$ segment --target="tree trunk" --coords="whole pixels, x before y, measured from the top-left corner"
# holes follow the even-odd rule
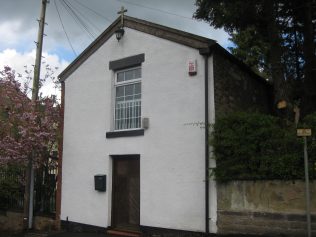
[[[304,0],[303,16],[303,36],[304,34],[303,50],[305,63],[304,68],[304,72],[305,76],[304,81],[304,92],[302,104],[303,112],[305,115],[312,112],[316,110],[315,99],[316,101],[316,58],[315,54],[314,35],[312,20],[312,8],[310,0]]]
[[[274,108],[277,114],[282,117],[285,117],[287,113],[288,108],[277,109],[277,104],[281,101],[285,101],[288,105],[288,93],[284,76],[284,70],[282,62],[282,54],[281,41],[280,37],[279,28],[277,24],[276,13],[277,10],[275,4],[274,6],[275,1],[271,0],[264,0],[264,16],[266,17],[267,27],[267,33],[270,46],[270,50],[268,59],[271,66],[271,72],[273,84],[274,104]]]

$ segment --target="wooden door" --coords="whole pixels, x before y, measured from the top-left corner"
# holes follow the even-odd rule
[[[128,230],[135,231],[139,231],[140,217],[140,174],[139,157],[129,156],[121,156],[113,158],[113,175],[112,198],[112,226],[116,229]]]

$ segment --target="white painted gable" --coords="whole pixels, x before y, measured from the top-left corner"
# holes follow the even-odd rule
[[[62,194],[61,219],[103,227],[111,226],[111,211],[112,159],[110,155],[127,154],[140,154],[140,225],[176,229],[205,232],[205,200],[204,167],[205,163],[204,146],[204,129],[186,124],[204,121],[204,60],[197,49],[186,46],[125,27],[124,37],[118,42],[114,35],[110,38],[69,76],[65,82],[65,104],[63,158]],[[114,81],[116,73],[109,69],[109,62],[139,54],[145,54],[145,61],[141,64],[142,74],[141,86],[142,90],[142,117],[149,118],[149,128],[145,130],[144,135],[135,137],[106,138],[106,132],[113,131]],[[94,178],[95,174],[107,174],[107,192],[94,191]],[[216,191],[214,187],[211,191],[211,232],[216,232]],[[197,61],[197,76],[188,76],[188,63],[191,59]],[[214,119],[213,93],[210,91],[210,117]],[[211,90],[213,80],[211,71],[209,80]]]

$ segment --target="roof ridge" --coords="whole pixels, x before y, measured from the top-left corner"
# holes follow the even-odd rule
[[[211,46],[217,43],[214,40],[204,37],[190,33],[166,26],[140,19],[129,16],[124,15],[124,27],[136,30],[175,42],[189,47],[198,49]],[[77,68],[90,56],[104,44],[115,32],[120,26],[121,17],[118,17],[113,23],[104,30],[88,47],[67,67],[60,73],[58,77],[61,82],[63,81]]]

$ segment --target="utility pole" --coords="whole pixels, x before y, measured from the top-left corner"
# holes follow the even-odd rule
[[[34,106],[35,106],[34,110],[37,110],[36,103],[38,99],[39,89],[40,70],[41,66],[42,51],[44,32],[45,20],[46,6],[49,0],[42,0],[41,10],[40,15],[40,19],[38,20],[39,24],[38,36],[36,44],[36,57],[35,61],[34,72],[32,92],[32,101]],[[34,157],[29,157],[28,161],[28,165],[26,173],[26,180],[24,200],[24,225],[25,229],[31,229],[33,226],[33,211],[34,189],[34,177],[33,158]],[[32,156],[35,154],[32,152]]]
[[[310,196],[309,177],[308,157],[307,148],[307,137],[309,137],[313,134],[312,133],[311,129],[306,128],[304,129],[297,129],[297,136],[299,137],[303,137],[304,145],[304,160],[305,180],[305,188],[306,208],[306,213],[307,231],[307,237],[311,237],[311,213]]]
[[[311,237],[311,213],[310,196],[309,177],[309,173],[308,162],[307,145],[307,141],[306,136],[303,137],[304,141],[304,160],[305,178],[305,190],[306,206],[306,210],[307,228],[307,236],[310,237]]]

